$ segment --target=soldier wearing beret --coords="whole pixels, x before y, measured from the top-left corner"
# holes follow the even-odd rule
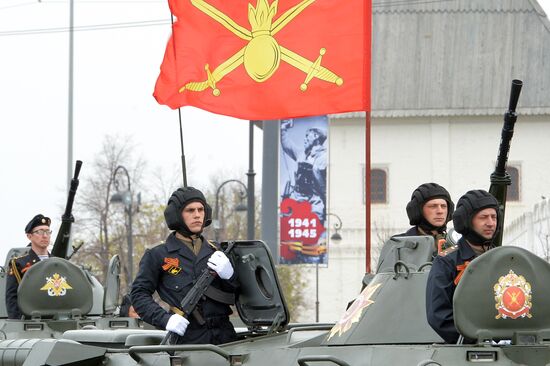
[[[26,225],[25,232],[30,242],[28,246],[30,246],[29,252],[21,257],[13,258],[10,262],[6,286],[5,300],[9,319],[20,319],[22,315],[18,306],[17,299],[17,293],[18,287],[24,275],[29,268],[40,260],[48,258],[50,255],[47,249],[50,243],[51,233],[50,227],[51,219],[41,214],[38,214]]]
[[[236,332],[228,317],[232,312],[230,306],[235,300],[234,294],[238,287],[237,275],[229,259],[220,249],[219,245],[204,238],[202,234],[204,228],[211,223],[212,211],[202,192],[192,187],[184,187],[175,191],[169,199],[164,214],[168,228],[173,230],[164,243],[146,251],[141,259],[139,271],[132,285],[131,302],[139,316],[146,322],[158,328],[167,330],[177,335],[171,343],[180,344],[220,344],[236,340]],[[215,271],[217,275],[192,314],[186,319],[179,307],[183,299],[206,268]],[[163,309],[153,298],[154,291],[171,307],[169,312]]]

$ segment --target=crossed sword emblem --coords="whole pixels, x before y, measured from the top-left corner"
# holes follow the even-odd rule
[[[302,92],[306,91],[309,83],[314,77],[341,86],[343,83],[343,79],[331,71],[321,65],[322,56],[327,52],[325,48],[320,48],[319,55],[315,61],[311,61],[278,44],[273,36],[282,29],[305,9],[316,0],[303,0],[298,4],[288,10],[273,22],[273,19],[277,11],[278,0],[273,1],[270,6],[266,0],[257,0],[256,9],[252,4],[248,3],[248,18],[251,31],[239,25],[228,16],[203,0],[190,0],[195,7],[219,23],[239,38],[248,41],[247,45],[242,48],[232,56],[222,63],[211,72],[208,64],[204,65],[208,80],[202,81],[190,81],[178,90],[180,94],[187,90],[199,92],[211,87],[213,96],[219,96],[221,92],[216,85],[221,79],[242,64],[250,77],[257,82],[265,82],[278,70],[281,60],[302,71],[306,74],[305,81],[299,86]]]

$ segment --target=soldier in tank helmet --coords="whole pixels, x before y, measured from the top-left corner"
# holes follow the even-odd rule
[[[51,219],[39,213],[31,219],[25,228],[26,237],[30,240],[28,253],[20,257],[14,258],[10,261],[6,285],[5,300],[9,319],[20,319],[22,315],[17,302],[17,291],[22,278],[30,267],[41,260],[48,258],[50,255],[48,251],[52,231],[50,229]]]
[[[233,326],[229,320],[229,316],[232,312],[230,305],[234,303],[234,294],[238,286],[236,274],[230,261],[220,249],[218,244],[207,240],[202,236],[203,229],[212,222],[212,211],[202,192],[192,187],[186,187],[177,189],[170,197],[164,214],[168,228],[173,230],[164,243],[146,251],[140,263],[139,271],[133,283],[131,293],[131,301],[136,311],[143,320],[161,329],[165,329],[178,335],[177,340],[171,343],[186,344],[218,344],[236,340],[236,334]],[[193,286],[195,281],[207,267],[215,271],[217,276],[206,292],[205,296],[188,319],[184,318],[182,311],[178,307],[187,293]],[[156,290],[163,301],[170,305],[170,312],[166,311],[151,297]]]
[[[424,183],[413,191],[410,202],[407,204],[406,209],[410,224],[414,226],[404,233],[396,236],[411,236],[428,235],[433,237],[436,248],[433,248],[435,252],[439,251],[444,244],[446,237],[447,224],[451,219],[454,209],[454,204],[448,191],[443,187],[436,183]]]
[[[493,241],[497,233],[498,222],[499,218],[498,211],[498,200],[485,190],[470,190],[460,198],[453,216],[454,229],[462,235],[457,245],[443,252],[434,259],[427,282],[426,297],[426,309],[428,322],[435,331],[448,343],[456,343],[460,336],[454,324],[453,311],[453,297],[456,287],[468,265],[475,258],[493,247]],[[472,342],[472,340],[465,339],[465,343]]]

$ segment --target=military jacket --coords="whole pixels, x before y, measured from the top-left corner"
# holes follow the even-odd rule
[[[10,262],[7,279],[5,297],[6,307],[8,314],[8,318],[13,319],[20,319],[22,315],[17,302],[17,291],[22,278],[26,272],[31,266],[40,261],[40,258],[31,248],[27,254],[13,259]]]
[[[131,295],[132,305],[143,320],[159,328],[164,329],[173,312],[167,312],[153,299],[152,295],[156,290],[162,300],[172,307],[179,307],[182,300],[207,266],[208,259],[215,251],[220,249],[217,243],[212,243],[201,237],[202,241],[200,252],[196,256],[189,247],[182,242],[173,233],[168,236],[166,242],[146,251],[140,262],[139,271],[132,285]],[[222,303],[205,296],[198,306],[199,313],[205,320],[218,317],[226,317],[233,312],[228,304]],[[223,291],[234,293],[238,287],[236,273],[228,280],[222,280],[217,276],[210,286]],[[188,328],[199,328],[200,326],[194,316],[189,316],[190,324]]]
[[[453,309],[453,298],[456,287],[469,262],[475,258],[476,254],[463,237],[458,242],[456,247],[451,248],[445,251],[434,259],[427,282],[426,295],[426,309],[428,322],[435,331],[448,343],[456,343],[459,337],[459,334],[454,324]],[[468,344],[468,339],[464,341]]]

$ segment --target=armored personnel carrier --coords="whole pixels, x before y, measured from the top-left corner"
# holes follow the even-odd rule
[[[18,305],[24,315],[22,319],[7,319],[7,313],[4,300],[0,304],[0,339],[30,338],[60,338],[65,331],[75,329],[91,328],[106,329],[140,329],[146,326],[140,319],[117,316],[120,283],[119,279],[120,261],[117,254],[110,261],[104,286],[87,270],[63,258],[52,257],[45,261],[41,261],[30,268],[21,281],[18,292]],[[0,278],[0,291],[5,291],[6,275],[6,270],[9,266],[9,259],[13,254],[22,255],[29,248],[15,248],[10,251]]]
[[[126,330],[82,329],[65,331],[59,339],[14,339],[0,342],[0,359],[3,365],[192,365],[241,365],[262,366],[267,364],[288,365],[369,365],[471,365],[477,363],[496,365],[547,365],[550,359],[550,285],[546,279],[550,276],[550,264],[524,249],[510,246],[495,248],[472,261],[457,287],[454,302],[455,326],[465,337],[476,340],[475,344],[446,344],[428,325],[425,313],[425,289],[430,267],[433,243],[429,237],[394,238],[387,244],[391,259],[387,259],[338,322],[332,325],[288,325],[289,319],[271,258],[265,244],[259,241],[237,242],[232,257],[239,275],[246,285],[238,299],[237,310],[248,328],[238,341],[222,345],[159,345],[164,332],[143,330],[136,334]]]

